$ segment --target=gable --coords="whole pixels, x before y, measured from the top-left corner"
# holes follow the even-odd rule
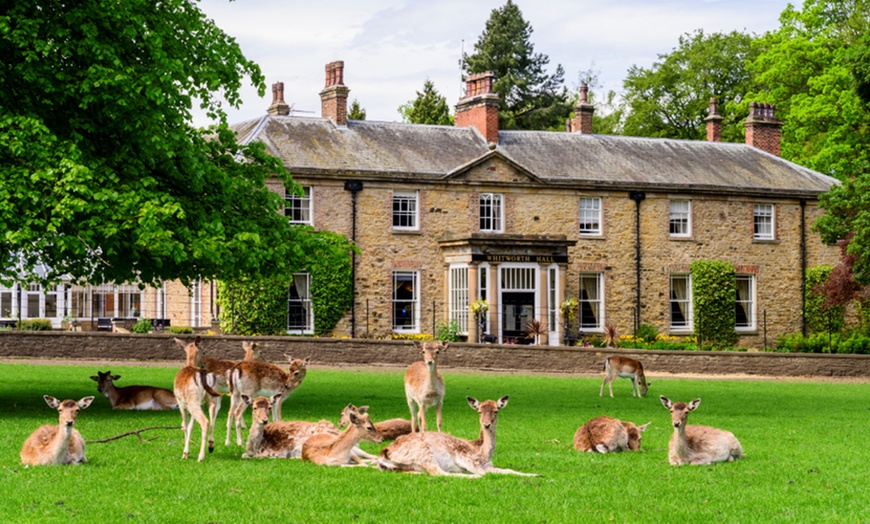
[[[491,184],[506,185],[520,184],[524,185],[541,183],[540,179],[521,166],[499,154],[492,152],[464,166],[458,168],[449,174],[446,178],[452,181],[480,184]]]

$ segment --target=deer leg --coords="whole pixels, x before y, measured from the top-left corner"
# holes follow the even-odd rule
[[[612,388],[613,380],[612,378],[609,382],[608,387],[609,387],[610,397],[613,398],[613,393]]]
[[[209,397],[209,425],[208,423],[209,431],[208,437],[209,445],[209,452],[213,452],[215,446],[214,429],[219,411],[221,406],[221,396],[216,397]]]
[[[193,427],[195,421],[193,416],[191,412],[191,416],[184,423],[184,444],[182,460],[186,460],[189,456],[190,440]]]
[[[425,432],[427,430],[426,415],[426,408],[425,404],[418,406],[418,414],[420,421],[419,427],[421,432]]]
[[[230,398],[230,405],[228,410],[226,430],[226,436],[225,445],[228,446],[230,445],[232,427],[232,423],[234,416],[234,412],[236,408],[236,396],[235,391]]]
[[[632,396],[635,397],[639,397],[639,392],[636,381],[636,378],[632,377],[629,379],[631,380],[632,388]]]
[[[412,433],[417,432],[417,417],[415,409],[415,402],[409,397],[407,401],[410,413],[410,418],[412,426]]]
[[[201,428],[201,438],[200,451],[198,457],[198,461],[201,462],[205,459],[206,452],[205,451],[207,438],[208,440],[209,421],[202,409],[200,408],[194,416]],[[193,427],[193,420],[190,424],[191,432]]]
[[[437,404],[436,409],[436,420],[437,428],[438,432],[442,432],[442,409],[443,401]]]
[[[607,382],[607,377],[606,375],[604,379],[602,382],[601,389],[600,387],[600,392],[599,396],[601,397],[603,396],[603,392],[605,385]]]

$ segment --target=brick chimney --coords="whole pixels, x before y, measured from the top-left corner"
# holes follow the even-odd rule
[[[784,123],[775,117],[775,106],[771,104],[751,102],[750,107],[750,112],[744,124],[746,131],[745,143],[776,156],[780,156],[781,146],[781,130]]]
[[[582,83],[580,87],[580,99],[578,104],[575,108],[576,117],[567,121],[567,132],[578,132],[581,134],[592,134],[592,126],[594,110],[594,106],[588,102],[588,87],[586,83]]]
[[[283,82],[279,82],[272,84],[272,89],[273,99],[271,104],[267,109],[267,114],[272,115],[288,115],[290,112],[290,107],[284,100],[284,86]]]
[[[343,77],[344,61],[335,61],[326,65],[326,80],[325,87],[320,93],[322,104],[322,117],[331,119],[339,126],[347,126],[347,100],[350,89],[343,82]]]
[[[707,142],[721,142],[721,124],[723,117],[718,114],[717,103],[717,99],[711,96],[710,101],[709,116],[705,119],[706,123]]]
[[[457,104],[454,116],[454,125],[460,127],[474,127],[483,135],[487,143],[498,143],[498,116],[499,96],[492,91],[495,75],[490,71],[472,75],[466,78],[466,94]]]

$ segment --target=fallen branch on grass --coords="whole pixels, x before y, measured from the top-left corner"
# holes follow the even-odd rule
[[[135,435],[139,438],[140,442],[145,442],[140,433],[145,431],[159,429],[171,429],[176,430],[180,429],[180,426],[158,426],[154,427],[149,427],[129,432],[109,438],[97,440],[85,440],[86,444],[100,443],[104,443],[122,438],[128,436]]]

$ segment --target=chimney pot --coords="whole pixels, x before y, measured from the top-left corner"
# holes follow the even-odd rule
[[[580,86],[580,98],[575,110],[575,118],[568,123],[568,132],[578,132],[581,134],[592,134],[592,126],[595,107],[588,102],[588,86],[584,81]]]
[[[494,80],[494,73],[488,71],[483,73],[473,74],[466,78],[465,96],[457,104],[454,118],[454,122],[457,127],[474,127],[482,134],[487,143],[498,143],[498,116],[499,96],[493,92]]]
[[[347,99],[350,90],[343,84],[343,77],[344,61],[335,61],[325,65],[325,87],[320,93],[322,104],[322,117],[331,119],[339,126],[347,126]]]
[[[706,123],[706,127],[707,141],[712,142],[721,142],[721,124],[723,117],[718,114],[717,99],[711,96],[710,101],[709,116],[705,119]]]
[[[746,130],[746,144],[758,148],[776,156],[780,156],[781,148],[781,133],[783,122],[777,119],[775,115],[775,105],[767,103],[761,103],[751,102],[749,115],[744,123]]]
[[[272,103],[267,110],[267,114],[272,115],[280,115],[285,116],[290,114],[290,106],[284,101],[284,86],[283,82],[272,83],[272,88],[273,98]]]

